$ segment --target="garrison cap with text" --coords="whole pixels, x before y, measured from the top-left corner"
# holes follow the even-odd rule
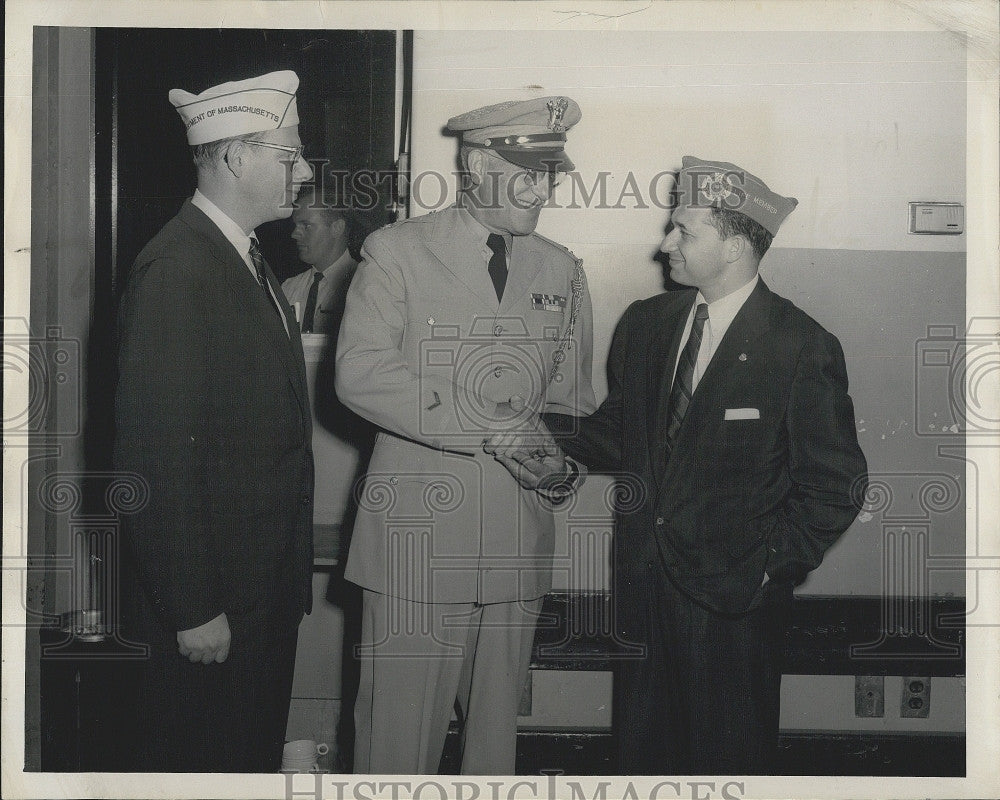
[[[796,198],[785,197],[774,192],[759,178],[734,164],[720,161],[708,161],[685,155],[682,160],[682,169],[678,176],[678,190],[680,194],[680,204],[706,208],[715,207],[737,211],[756,221],[774,236],[784,220],[795,208],[798,202]]]
[[[299,78],[292,70],[283,70],[244,80],[224,83],[210,88],[197,95],[181,89],[172,89],[168,96],[184,122],[189,145],[198,145],[243,135],[296,126],[299,122],[296,99]]]
[[[577,103],[570,98],[557,96],[520,101],[508,101],[480,108],[451,118],[448,122],[448,130],[461,133],[463,146],[493,150],[504,159],[516,165],[532,170],[569,171],[575,168],[564,149],[567,131],[581,119],[582,114]]]

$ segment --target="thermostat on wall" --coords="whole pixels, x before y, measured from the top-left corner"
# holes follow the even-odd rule
[[[964,230],[964,207],[962,203],[946,202],[909,202],[909,233],[916,234],[961,234]]]

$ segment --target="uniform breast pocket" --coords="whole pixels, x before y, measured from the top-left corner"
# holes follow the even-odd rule
[[[369,470],[360,504],[363,511],[384,515],[386,519],[428,522],[440,521],[457,512],[469,503],[466,487],[460,477],[446,472],[408,472],[404,471],[374,472]]]
[[[566,289],[560,287],[554,290],[542,292],[530,292],[530,299],[531,310],[535,312],[544,312],[554,317],[563,314],[570,305],[571,299],[568,295]]]

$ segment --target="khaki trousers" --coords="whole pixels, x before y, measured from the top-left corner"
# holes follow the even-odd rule
[[[535,627],[542,599],[481,605],[417,603],[365,590],[363,600],[360,683],[356,706],[355,772],[373,774],[436,774],[453,711],[457,711],[462,725],[462,775],[513,775],[515,770],[517,710],[527,675]]]

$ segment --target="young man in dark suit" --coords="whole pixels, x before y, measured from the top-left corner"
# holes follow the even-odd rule
[[[644,647],[644,657],[620,661],[615,676],[614,717],[622,774],[757,774],[771,771],[778,737],[782,642],[793,591],[855,518],[866,483],[866,463],[858,443],[843,354],[838,340],[793,304],[770,291],[758,276],[758,266],[780,224],[797,203],[771,191],[760,179],[732,164],[685,157],[678,184],[679,200],[663,245],[673,280],[692,288],[632,303],[618,326],[609,357],[609,395],[597,412],[585,420],[543,415],[565,453],[596,471],[631,474],[643,482],[645,500],[636,511],[618,514],[614,546],[615,633],[623,642]],[[487,448],[518,474],[538,477],[560,469],[561,455],[551,442],[508,439],[488,441]]]
[[[139,474],[149,485],[149,503],[123,523],[135,564],[136,584],[126,611],[130,637],[150,646],[142,671],[134,770],[266,772],[279,769],[289,703],[298,625],[311,600],[313,471],[310,418],[302,346],[293,314],[255,242],[255,226],[290,215],[297,188],[313,174],[302,157],[295,98],[298,76],[287,71],[214,87],[197,96],[175,89],[169,95],[185,124],[198,174],[197,192],[145,247],[133,266],[119,312],[119,382],[116,399],[115,468]]]

